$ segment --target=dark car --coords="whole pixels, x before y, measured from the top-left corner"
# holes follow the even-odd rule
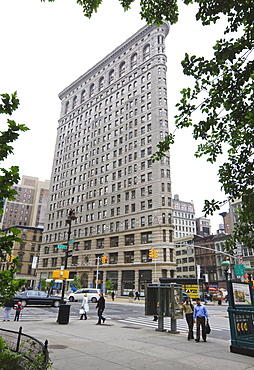
[[[15,304],[20,301],[21,302],[23,307],[27,305],[50,305],[54,307],[59,307],[61,299],[61,297],[55,296],[51,296],[45,292],[44,291],[34,290],[27,290],[20,293],[16,294],[13,298]]]

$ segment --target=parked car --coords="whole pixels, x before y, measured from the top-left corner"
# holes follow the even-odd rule
[[[94,303],[98,301],[100,297],[99,295],[100,293],[100,289],[83,288],[71,293],[66,299],[72,302],[75,301],[82,301],[84,297],[84,293],[87,293],[87,297],[89,301],[94,302]]]
[[[13,298],[15,304],[20,301],[22,304],[22,306],[31,305],[49,305],[55,307],[59,307],[61,299],[61,297],[55,296],[51,296],[45,292],[44,291],[34,290],[27,290],[20,293],[16,294]]]

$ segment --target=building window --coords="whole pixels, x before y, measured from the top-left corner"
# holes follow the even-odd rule
[[[92,97],[94,95],[95,91],[95,87],[94,82],[92,85],[91,83],[90,90],[89,97]]]
[[[109,73],[109,83],[111,83],[114,79],[114,70],[111,70]]]
[[[145,225],[145,218],[143,215],[141,218],[141,227],[144,227]]]
[[[118,253],[110,253],[109,256],[109,264],[117,264],[118,262]]]
[[[91,250],[91,240],[86,240],[88,241],[84,241],[84,250]]]
[[[104,85],[104,77],[101,77],[99,81],[99,91],[101,91],[103,89]]]
[[[96,247],[98,249],[103,249],[104,247],[104,238],[100,239],[98,239],[96,240],[97,244]]]
[[[134,251],[127,251],[129,252],[124,252],[124,263],[133,263],[134,261]]]
[[[52,267],[56,267],[57,265],[57,258],[52,258],[51,261],[51,265]]]
[[[132,55],[131,58],[131,68],[135,67],[137,64],[137,54],[136,53]]]
[[[149,258],[149,250],[141,250],[141,261],[142,263],[151,262],[152,260],[153,259]]]
[[[119,67],[119,77],[122,77],[124,75],[125,71],[125,62],[122,62]]]
[[[146,233],[141,233],[141,244],[153,243],[152,242],[152,232],[144,232]]]
[[[111,248],[116,247],[118,247],[119,243],[119,237],[117,236],[115,237],[110,237],[110,246]]]
[[[78,263],[78,256],[72,256],[72,260],[71,263],[72,265],[76,265],[77,267]]]
[[[48,258],[43,258],[43,267],[48,267]]]
[[[143,49],[143,60],[147,60],[149,58],[150,54],[150,46],[148,43]]]
[[[132,245],[134,245],[135,240],[134,238],[134,234],[127,234],[129,235],[125,235],[125,246]]]

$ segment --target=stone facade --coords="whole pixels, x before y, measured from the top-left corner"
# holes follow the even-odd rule
[[[76,274],[81,278],[84,286],[96,286],[97,261],[100,261],[98,272],[99,286],[111,278],[119,295],[138,288],[142,293],[146,282],[158,281],[159,276],[173,276],[175,269],[174,248],[171,244],[173,235],[170,169],[169,153],[161,162],[152,162],[151,156],[157,149],[157,145],[168,133],[167,90],[166,71],[165,38],[169,31],[168,25],[164,23],[161,27],[145,26],[60,93],[61,109],[53,165],[48,206],[39,267],[39,277],[50,279],[53,270],[64,265],[65,253],[56,246],[66,243],[68,230],[66,218],[70,209],[74,209],[77,219],[72,225],[71,238],[75,240],[72,257],[67,260],[71,278]],[[153,247],[159,252],[156,262],[149,257],[149,251]],[[101,264],[101,256],[107,256],[107,264]]]

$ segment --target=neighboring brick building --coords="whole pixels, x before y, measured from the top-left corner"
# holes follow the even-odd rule
[[[171,244],[173,236],[170,167],[169,153],[163,160],[153,163],[151,156],[157,149],[157,145],[168,133],[168,120],[165,41],[169,28],[166,23],[158,28],[153,25],[145,26],[60,93],[61,109],[51,178],[49,202],[47,212],[38,274],[42,278],[50,278],[53,270],[64,265],[64,252],[57,248],[57,244],[63,244],[67,239],[67,230],[66,217],[70,208],[74,209],[78,218],[73,225],[71,238],[76,239],[73,248],[73,256],[67,261],[71,278],[77,273],[84,285],[95,286],[96,278],[96,266],[98,258],[106,255],[108,263],[99,266],[99,281],[104,284],[108,279],[112,279],[119,294],[128,294],[129,290],[137,289],[143,292],[146,282],[158,281],[159,277],[173,276],[175,268],[174,248]],[[156,262],[156,277],[155,264],[149,257],[149,248],[158,250],[159,257]]]

